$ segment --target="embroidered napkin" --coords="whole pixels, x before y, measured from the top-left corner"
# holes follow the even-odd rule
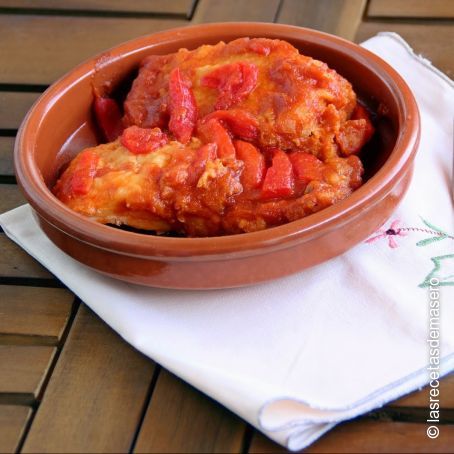
[[[404,78],[415,93],[422,117],[422,136],[411,187],[400,207],[379,232],[344,255],[296,275],[253,287],[213,291],[176,291],[147,288],[123,283],[98,274],[75,261],[56,248],[38,228],[27,205],[0,216],[0,222],[6,234],[42,263],[133,346],[232,410],[275,441],[293,450],[304,448],[338,423],[378,407],[428,383],[430,285],[435,286],[441,306],[439,375],[454,370],[454,216],[450,192],[453,143],[454,83],[415,54],[398,35],[384,33],[362,44],[389,62]]]

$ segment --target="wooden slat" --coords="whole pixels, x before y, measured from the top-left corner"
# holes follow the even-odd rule
[[[430,399],[429,393],[430,389],[428,386],[419,391],[415,392],[401,398],[389,404],[390,407],[405,407],[428,408]],[[441,402],[441,407],[444,409],[454,409],[454,372],[440,380],[439,390]]]
[[[133,1],[121,0],[23,0],[0,0],[0,7],[19,8],[48,9],[56,11],[74,10],[77,11],[100,11],[138,13],[151,13],[189,15],[192,8],[193,0],[135,0]]]
[[[279,0],[231,0],[227,1],[223,0],[199,0],[194,15],[192,22],[195,23],[216,22],[231,21],[256,21],[273,22],[277,12],[279,4]]]
[[[363,22],[359,27],[355,40],[361,42],[375,35],[381,31],[391,31],[400,34],[413,48],[416,52],[431,60],[433,64],[443,71],[450,77],[454,78],[454,60],[452,57],[452,44],[454,41],[454,28],[452,25],[443,23],[436,24],[432,23],[428,24],[417,24],[399,23]]]
[[[454,18],[454,2],[450,0],[371,0],[368,9],[367,17],[378,17],[423,18]]]
[[[312,28],[343,37],[352,40],[362,17],[364,9],[366,4],[366,0],[284,0],[282,7],[278,16],[278,22]]]
[[[27,202],[16,184],[0,184],[0,213],[3,213],[19,206]]]
[[[35,278],[52,279],[53,275],[31,257],[21,248],[8,238],[4,233],[0,233],[0,250],[2,251],[0,255],[0,278]]]
[[[43,381],[51,364],[51,362],[56,351],[56,347],[38,346],[18,346],[14,345],[10,346],[0,345],[0,403],[12,404],[16,403],[23,404],[31,404],[39,395]]]
[[[0,129],[17,129],[20,125],[25,115],[35,101],[40,95],[39,93],[21,92],[0,92],[0,104],[2,107],[0,110]]]
[[[363,420],[342,424],[332,430],[302,452],[307,453],[364,453],[368,452],[377,453],[451,453],[454,445],[454,425],[439,425],[440,435],[437,439],[430,439],[426,433],[428,424],[418,423],[386,422]],[[262,454],[271,453],[280,453],[285,452],[282,447],[271,441],[260,434],[256,433],[253,438],[249,452]]]
[[[0,83],[49,84],[83,60],[117,44],[138,36],[169,28],[186,25],[187,21],[179,20],[119,18],[77,17],[66,17],[2,14],[0,18],[0,61],[5,62],[13,61],[14,64],[0,64]]]
[[[82,305],[75,319],[74,323],[51,378],[25,443],[23,452],[127,452],[131,446],[143,409],[155,365],[127,344],[84,305]]]
[[[14,175],[13,160],[13,154],[15,137],[0,137],[0,175]]]
[[[266,437],[261,433],[255,430],[248,452],[251,454],[264,454],[285,453],[289,452],[288,450],[276,443]]]
[[[31,413],[31,409],[29,407],[21,406],[14,406],[0,405],[0,452],[5,453],[14,453],[17,449],[24,430]]]
[[[0,344],[16,342],[23,344],[57,345],[60,340],[70,316],[74,295],[65,289],[42,288],[1,285],[0,290],[1,295],[0,304]]]
[[[193,453],[240,452],[245,426],[243,422],[221,406],[168,372],[163,370],[160,375],[137,440],[135,452],[144,453],[162,453],[166,452]]]

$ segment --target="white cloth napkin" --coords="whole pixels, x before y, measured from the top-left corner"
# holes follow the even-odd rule
[[[235,412],[275,441],[293,450],[304,448],[338,423],[380,406],[428,383],[429,294],[427,283],[431,277],[438,277],[441,306],[441,375],[454,369],[454,220],[450,189],[453,139],[454,83],[424,60],[417,57],[400,37],[386,32],[362,44],[389,62],[405,79],[415,93],[422,114],[422,138],[413,180],[405,200],[380,232],[340,257],[293,276],[257,286],[231,290],[205,291],[176,291],[147,288],[128,284],[102,276],[75,261],[56,248],[38,228],[27,205],[2,215],[0,222],[6,234],[42,263],[133,346]]]

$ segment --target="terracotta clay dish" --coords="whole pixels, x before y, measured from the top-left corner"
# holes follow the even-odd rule
[[[122,280],[150,286],[187,289],[225,288],[257,283],[294,273],[339,255],[367,237],[388,218],[405,193],[411,179],[413,159],[419,142],[419,116],[416,103],[407,85],[391,67],[369,51],[340,38],[311,30],[285,25],[258,23],[219,23],[170,30],[129,41],[83,63],[50,87],[30,110],[18,133],[15,151],[16,177],[44,233],[62,250],[93,269]]]

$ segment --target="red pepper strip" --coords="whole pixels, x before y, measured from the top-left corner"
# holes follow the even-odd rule
[[[202,166],[205,166],[207,161],[211,160],[215,160],[217,157],[217,147],[215,143],[208,143],[203,145],[197,150],[195,162],[197,163],[201,163]]]
[[[94,110],[97,123],[105,139],[110,142],[116,140],[123,130],[122,117],[120,109],[115,100],[111,98],[95,97],[94,104]]]
[[[245,99],[256,87],[258,75],[258,67],[254,64],[241,61],[220,66],[204,76],[201,80],[201,85],[204,86],[218,89],[218,97],[215,106],[215,110],[227,109]]]
[[[261,185],[266,170],[265,159],[261,152],[252,144],[237,139],[234,144],[236,150],[237,158],[244,162],[244,168],[241,175],[241,182],[244,189],[248,190],[257,188]]]
[[[359,104],[357,104],[355,109],[352,115],[351,120],[358,120],[363,119],[365,120],[367,124],[366,129],[366,142],[371,138],[375,131],[375,129],[372,123],[369,112],[366,108]]]
[[[144,154],[149,153],[165,145],[168,141],[168,136],[158,128],[148,129],[144,128],[140,128],[134,125],[124,130],[119,142],[133,154]]]
[[[82,196],[87,194],[90,190],[95,176],[99,159],[99,155],[91,149],[88,149],[79,154],[73,162],[75,166],[70,174],[70,178],[64,192],[70,195]]]
[[[174,135],[177,140],[184,144],[188,143],[192,136],[193,131],[195,127],[197,118],[197,108],[195,98],[191,88],[191,82],[182,76],[179,68],[174,68],[171,72],[169,78],[169,115],[170,113],[169,128],[170,132]]]
[[[352,115],[350,120],[346,121],[341,127],[336,137],[336,140],[343,154],[347,156],[358,153],[361,149],[370,139],[374,133],[375,130],[370,119],[369,114],[365,108],[358,103]]]
[[[292,165],[286,153],[279,149],[275,153],[272,160],[272,166],[267,170],[264,181],[261,195],[263,199],[278,198],[288,197],[293,194],[294,180]]]
[[[217,155],[217,147],[215,143],[208,143],[201,146],[196,152],[193,163],[188,169],[188,176],[185,183],[192,184],[196,184],[206,167],[208,161],[212,161],[216,159]]]
[[[217,146],[217,154],[219,158],[235,158],[235,149],[232,142],[231,138],[226,130],[219,121],[215,119],[212,119],[206,122],[202,122],[199,126],[198,131],[204,141],[208,143],[215,143]]]
[[[295,176],[297,181],[306,184],[314,180],[323,180],[323,172],[324,166],[323,162],[310,153],[300,152],[293,152],[288,156],[292,164]]]
[[[366,119],[369,123],[371,123],[370,118],[370,116],[366,108],[361,105],[362,104],[357,103],[353,112],[352,113],[350,120]]]
[[[243,139],[249,140],[253,140],[258,137],[259,129],[258,130],[259,124],[256,118],[247,111],[240,109],[233,109],[229,110],[219,110],[211,113],[204,117],[203,122],[209,121],[214,118],[220,120],[229,130],[233,136]]]
[[[266,45],[265,42],[261,42],[260,39],[252,41],[251,41],[247,44],[248,48],[249,49],[261,55],[267,56],[271,53],[271,49],[268,43]]]
[[[357,104],[352,116],[351,120],[362,119],[366,120],[367,124],[366,131],[366,142],[371,138],[375,131],[375,129],[373,125],[371,120],[370,115],[366,108],[359,104]]]

